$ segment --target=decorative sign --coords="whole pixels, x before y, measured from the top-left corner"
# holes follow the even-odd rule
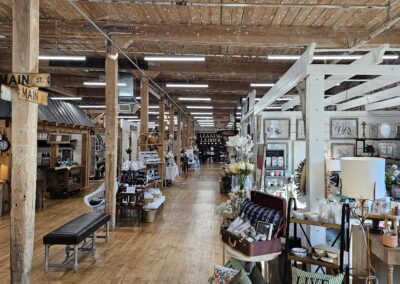
[[[221,144],[222,135],[217,133],[199,133],[198,136],[198,141],[200,145],[214,145]]]
[[[30,87],[49,87],[50,85],[50,74],[46,73],[11,73],[13,74],[4,75],[0,75],[0,84],[8,85],[8,86],[12,87],[16,87],[19,85],[24,85]]]
[[[23,100],[36,103],[38,104],[47,105],[48,98],[48,94],[45,92],[40,91],[22,85],[18,85],[18,97]]]
[[[5,85],[1,85],[0,94],[0,99],[7,101],[11,101],[12,99],[12,97],[11,88]]]

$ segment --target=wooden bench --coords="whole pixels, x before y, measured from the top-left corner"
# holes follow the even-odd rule
[[[45,259],[44,268],[46,273],[50,267],[61,268],[66,268],[69,264],[69,262],[73,260],[73,264],[72,266],[75,273],[78,268],[78,260],[79,252],[86,251],[91,251],[93,256],[96,250],[96,231],[104,226],[106,232],[105,236],[97,236],[100,238],[105,238],[108,242],[109,234],[108,225],[111,217],[108,213],[85,213],[55,230],[49,233],[43,237],[43,243],[45,246]],[[66,245],[66,258],[62,263],[54,264],[49,264],[49,251],[51,245]],[[71,251],[74,254],[70,255]],[[82,242],[83,244],[79,246]]]

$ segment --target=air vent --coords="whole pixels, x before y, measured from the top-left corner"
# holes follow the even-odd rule
[[[71,137],[71,135],[70,134],[66,134],[50,133],[48,136],[47,143],[50,144],[65,144],[70,143]]]

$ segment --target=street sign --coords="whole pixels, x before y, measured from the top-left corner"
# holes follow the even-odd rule
[[[11,88],[5,85],[1,85],[0,94],[0,99],[7,101],[11,101],[12,99],[12,97]]]
[[[0,75],[0,84],[8,85],[8,86],[12,87],[16,87],[19,85],[24,85],[30,87],[49,87],[50,85],[50,74],[46,73],[11,73],[13,74],[4,75]]]
[[[18,85],[18,96],[20,99],[39,104],[46,105],[48,104],[48,93],[44,92],[31,88],[27,87],[23,85]]]

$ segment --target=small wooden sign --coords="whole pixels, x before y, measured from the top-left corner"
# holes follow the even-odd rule
[[[6,75],[1,75],[0,78],[0,84],[4,84],[9,86],[12,87],[16,87],[19,85],[24,85],[30,87],[49,87],[50,85],[50,74],[46,73],[14,73]]]
[[[39,104],[46,105],[48,104],[48,93],[27,87],[23,85],[18,85],[18,96],[20,99]]]
[[[0,98],[3,100],[7,101],[11,101],[12,99],[12,95],[11,88],[5,85],[1,85],[0,92]]]

